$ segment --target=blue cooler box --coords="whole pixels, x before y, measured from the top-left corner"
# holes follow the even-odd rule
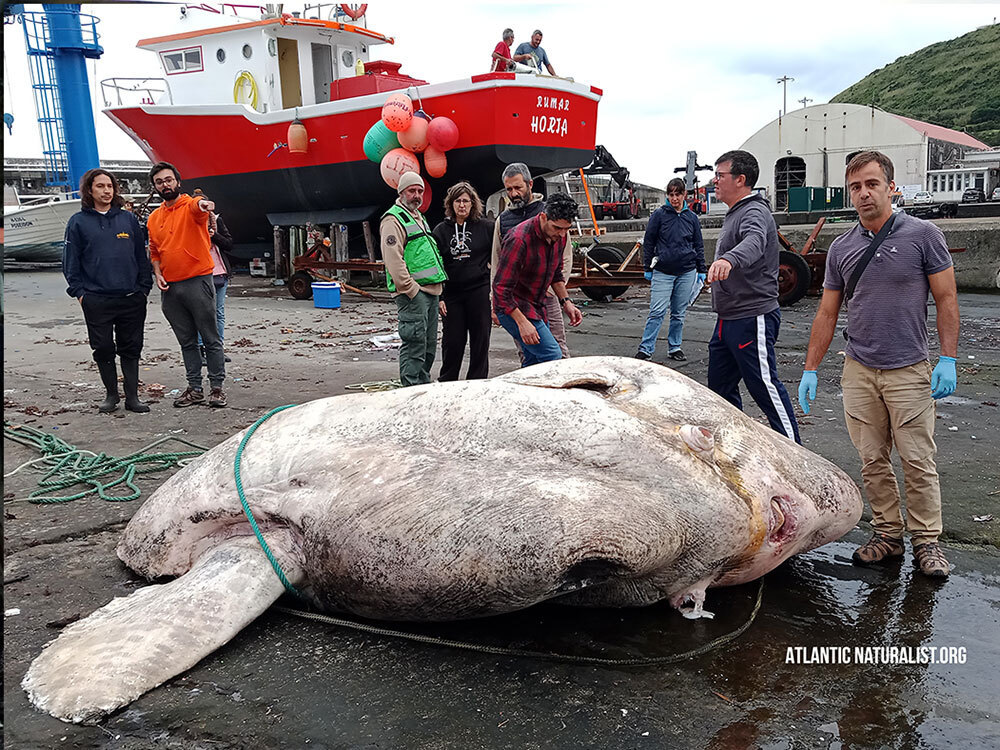
[[[340,307],[340,284],[337,282],[313,282],[311,285],[313,293],[314,308],[335,309]]]

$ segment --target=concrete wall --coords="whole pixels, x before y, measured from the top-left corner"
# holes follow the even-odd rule
[[[952,253],[958,287],[963,290],[992,291],[997,290],[997,275],[1000,268],[1000,218],[980,218],[976,219],[952,219],[933,222],[943,230],[950,249],[966,248],[964,252]],[[817,250],[826,251],[835,238],[852,228],[856,223],[846,222],[827,223],[821,231],[817,241]],[[639,232],[619,232],[602,236],[601,242],[614,245],[628,252],[643,235]],[[803,247],[814,225],[790,225],[779,228],[783,235],[797,248]],[[720,232],[720,228],[703,228],[707,260],[710,265],[715,252],[715,245]]]

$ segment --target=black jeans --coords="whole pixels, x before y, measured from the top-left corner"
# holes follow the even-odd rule
[[[180,281],[169,282],[169,289],[163,292],[161,297],[163,312],[181,347],[188,387],[202,388],[202,367],[198,341],[199,333],[205,347],[209,381],[213,388],[222,386],[225,376],[223,347],[217,326],[215,289],[212,275],[203,275]]]
[[[453,381],[459,378],[467,337],[469,342],[470,358],[467,379],[483,379],[488,377],[488,357],[492,324],[490,302],[490,289],[487,284],[445,301],[447,313],[442,319],[442,364],[439,376],[439,381]]]
[[[116,352],[124,360],[138,360],[143,346],[147,299],[141,291],[127,296],[110,296],[92,293],[84,294],[81,303],[86,323],[94,360],[99,363],[114,363]]]

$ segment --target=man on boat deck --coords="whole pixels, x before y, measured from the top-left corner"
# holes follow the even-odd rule
[[[508,28],[503,31],[502,39],[495,47],[492,54],[492,59],[491,72],[504,72],[513,67],[512,63],[526,61],[531,59],[531,54],[511,54],[511,45],[513,44],[515,36],[512,29]]]
[[[398,329],[402,343],[399,354],[400,383],[405,386],[429,383],[437,342],[439,298],[443,290],[443,283],[447,278],[439,250],[430,228],[420,210],[424,192],[423,179],[415,172],[405,172],[399,180],[397,188],[399,198],[383,216],[380,225],[381,248],[387,274],[387,288],[394,294],[399,316]]]
[[[223,348],[217,325],[215,288],[213,280],[214,263],[210,253],[211,242],[208,231],[209,215],[215,208],[214,202],[205,198],[196,199],[180,192],[180,175],[172,164],[160,162],[151,167],[150,178],[156,191],[164,201],[147,219],[150,253],[155,279],[161,294],[163,312],[181,347],[188,387],[173,403],[176,408],[205,403],[202,385],[202,367],[198,341],[199,333],[204,343],[211,391],[208,404],[214,407],[224,407],[228,404],[222,388],[225,377]]]
[[[531,60],[526,63],[532,65],[541,73],[543,64],[551,76],[556,76],[553,66],[550,63],[546,52],[540,45],[543,36],[541,31],[536,29],[532,34],[531,41],[520,44],[516,50],[514,59],[519,60],[518,56],[525,55]]]

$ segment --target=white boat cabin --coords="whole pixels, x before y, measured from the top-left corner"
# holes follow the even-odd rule
[[[162,105],[196,105],[241,103],[261,113],[315,104],[424,83],[398,73],[399,64],[382,62],[370,63],[370,46],[378,44],[393,43],[393,39],[351,23],[284,15],[141,40],[137,46],[157,53],[167,82],[167,92],[155,103]]]

